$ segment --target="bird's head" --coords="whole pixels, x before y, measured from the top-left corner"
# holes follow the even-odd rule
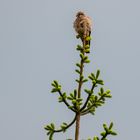
[[[76,14],[76,17],[85,16],[84,12],[80,11]]]

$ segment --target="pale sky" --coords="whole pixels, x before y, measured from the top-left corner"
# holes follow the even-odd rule
[[[140,106],[140,88],[139,90],[140,78],[140,26],[140,1],[138,0],[58,0],[0,0],[0,140],[47,140],[46,132],[43,128],[47,123],[55,122],[57,127],[64,121],[68,122],[73,119],[74,114],[66,108],[66,106],[57,102],[57,95],[51,94],[51,82],[56,79],[61,83],[64,91],[70,92],[77,86],[75,80],[78,75],[74,72],[75,64],[79,59],[79,54],[74,48],[80,41],[75,38],[75,32],[73,28],[73,22],[75,18],[75,14],[80,10],[84,12],[93,19],[93,26],[90,58],[91,63],[85,67],[85,71],[86,75],[98,69],[101,69],[101,76],[105,84],[105,89],[111,89],[113,98],[108,100],[105,105],[96,110],[96,116],[89,115],[81,118],[80,139],[85,139],[89,137],[98,136],[103,129],[101,124],[106,123],[114,122],[114,129],[118,132],[118,136],[113,137],[109,137],[109,140],[135,140],[139,139],[140,121],[139,122],[140,114],[139,108]],[[64,140],[67,138],[74,138],[74,126],[65,133],[56,134],[53,140]]]

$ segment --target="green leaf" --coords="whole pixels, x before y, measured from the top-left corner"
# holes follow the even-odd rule
[[[91,37],[89,36],[88,37],[87,36],[85,40],[87,41],[90,41],[91,39]]]
[[[63,122],[63,125],[62,123],[61,128],[63,131],[64,133],[66,131],[67,123]]]
[[[66,126],[67,126],[67,123],[63,122],[63,125]]]
[[[63,98],[60,96],[58,99],[59,102],[63,102]]]
[[[80,74],[80,71],[76,69],[75,71],[79,74]]]
[[[69,100],[73,100],[73,98],[69,96],[66,98]]]
[[[95,113],[91,111],[88,112],[92,115],[95,115]]]
[[[74,93],[74,98],[76,98],[77,94],[77,90],[75,88]]]
[[[111,130],[113,126],[113,122],[111,122],[109,128]]]
[[[107,124],[104,123],[103,125],[104,129],[107,128]]]
[[[88,56],[84,56],[83,59],[84,61],[88,59]]]
[[[92,90],[84,89],[85,92],[89,94],[92,94],[94,92],[90,91]]]
[[[112,95],[110,94],[106,94],[105,97],[108,98],[112,98]]]
[[[70,95],[73,99],[74,98],[74,94],[72,93],[70,93]]]
[[[94,73],[91,73],[91,76],[94,78],[92,79],[96,79]]]
[[[95,102],[95,104],[96,108],[100,106],[101,106],[103,105],[99,102]]]
[[[100,104],[104,104],[105,102],[100,100],[98,101]]]
[[[52,128],[48,125],[43,128],[46,130],[50,130]]]
[[[97,80],[96,82],[101,85],[105,85],[104,84],[103,80]]]
[[[58,81],[54,80],[55,85],[58,86],[58,84],[59,86]]]
[[[72,101],[72,104],[75,104],[77,102],[74,98]]]
[[[84,60],[84,56],[81,52],[80,55],[80,56],[82,60]]]
[[[80,109],[80,105],[78,104],[76,104],[76,107],[77,113]]]
[[[78,79],[74,80],[78,83],[80,82]]]
[[[54,131],[55,127],[54,123],[52,123],[50,124],[52,129],[53,129]]]
[[[84,79],[82,82],[84,83],[88,81],[88,79]]]
[[[90,45],[88,44],[83,48],[88,49],[90,48]]]
[[[92,83],[95,84],[97,83],[96,80],[93,80]]]
[[[95,102],[95,95],[90,95],[90,101]]]
[[[97,93],[99,94],[97,95],[102,96],[102,93],[100,92]]]
[[[90,49],[85,49],[85,53],[90,53]]]
[[[75,99],[79,102],[80,102],[84,99],[80,98]]]
[[[55,83],[51,83],[52,86],[55,87],[56,87]]]
[[[47,135],[50,135],[51,132],[49,132],[51,131],[47,132]]]
[[[113,131],[111,131],[110,134],[115,136],[116,134],[117,136],[117,133]]]
[[[54,88],[50,91],[53,93],[58,92],[58,89]]]
[[[103,124],[104,129],[108,134],[109,130],[109,129],[106,124]]]
[[[95,107],[93,107],[89,110],[89,114],[90,113],[93,115],[95,115]]]
[[[98,140],[100,139],[96,136],[92,139],[94,140]]]
[[[66,93],[65,91],[62,95],[64,99],[67,97]]]
[[[95,97],[95,101],[99,100],[98,99],[98,96],[93,96]]]
[[[100,88],[100,92],[103,93],[104,93],[104,89],[102,88]]]
[[[76,66],[80,68],[82,66],[78,63],[76,63]]]
[[[59,85],[57,81],[55,80],[50,84],[54,87],[57,88]]]
[[[57,89],[58,89],[59,92],[61,90],[61,86],[59,85]]]
[[[107,92],[105,93],[109,93],[108,94],[112,91],[109,89],[105,91]]]
[[[101,132],[100,135],[104,137],[106,134],[106,132]]]
[[[77,48],[75,48],[79,51],[82,51],[83,49],[84,48],[80,45],[77,45]]]
[[[90,75],[87,77],[91,80],[95,79]]]
[[[84,63],[90,63],[90,61],[91,60],[88,59],[84,60]]]
[[[75,108],[72,106],[67,107],[70,109],[71,109]]]
[[[97,70],[96,77],[97,80],[100,74],[100,70]]]

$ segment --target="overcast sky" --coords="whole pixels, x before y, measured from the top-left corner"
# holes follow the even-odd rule
[[[93,25],[91,49],[90,59],[91,63],[85,67],[86,75],[98,69],[101,69],[101,76],[105,84],[105,89],[109,88],[112,92],[113,98],[108,100],[104,106],[96,110],[96,116],[89,115],[81,118],[80,138],[83,139],[97,135],[103,130],[101,125],[105,122],[109,123],[113,120],[114,124],[114,129],[118,132],[118,136],[108,138],[111,140],[135,140],[139,139],[140,125],[140,100],[140,86],[140,61],[140,4],[139,0],[54,0],[0,0],[0,140],[48,140],[43,126],[54,121],[58,127],[64,121],[68,122],[73,119],[74,114],[70,111],[64,105],[57,102],[57,95],[51,94],[51,82],[55,79],[61,82],[64,91],[70,92],[77,87],[75,80],[78,75],[74,72],[75,64],[79,59],[79,55],[75,48],[75,46],[80,42],[75,37],[75,33],[73,27],[73,22],[75,18],[75,14],[80,10],[84,11],[88,15],[94,20]],[[53,140],[64,140],[67,138],[74,138],[74,126],[64,134],[56,134]]]

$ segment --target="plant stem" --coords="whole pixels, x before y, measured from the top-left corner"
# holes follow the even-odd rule
[[[80,74],[79,79],[78,92],[78,98],[82,97],[81,96],[81,90],[83,82],[82,81],[81,77],[83,74],[84,63],[82,59],[81,60]],[[80,122],[80,115],[81,117],[80,113],[80,109],[78,113],[77,111],[76,118],[76,122],[75,135],[75,140],[79,140],[79,136]],[[84,51],[85,43],[85,39],[83,39],[83,53],[82,51],[83,55],[85,54]]]
[[[89,100],[92,94],[89,94],[84,105],[83,106],[80,110],[81,111],[83,111],[86,107]],[[96,85],[96,84],[93,84],[91,90],[92,93],[94,89]]]
[[[64,100],[66,99],[64,98],[61,91],[59,90],[58,92],[61,97],[63,98],[63,102],[64,102],[66,106],[74,112],[76,112],[73,108],[69,108],[70,105],[69,104],[67,101],[68,100]]]
[[[80,123],[80,113],[78,114],[77,112],[76,119],[76,125],[75,136],[75,140],[79,140],[79,135]]]
[[[67,129],[72,126],[75,122],[76,118],[76,115],[73,120],[69,123],[65,129]],[[62,129],[58,129],[60,130],[54,130],[54,133],[61,132],[64,130]]]
[[[102,100],[104,96],[101,96],[97,101],[91,104],[93,105],[90,106],[86,109],[81,112],[81,115],[85,115],[90,112],[88,111],[93,107],[95,106],[96,108],[95,104],[96,106],[96,102],[100,101],[102,101]]]
[[[107,133],[100,139],[103,140],[107,137],[108,133]]]

